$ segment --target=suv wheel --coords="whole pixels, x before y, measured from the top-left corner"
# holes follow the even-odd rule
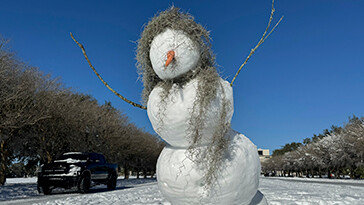
[[[115,190],[116,188],[117,178],[116,173],[113,172],[109,174],[107,182],[107,186],[108,190]]]
[[[50,195],[52,190],[51,190],[49,186],[43,186],[42,189],[43,189],[43,193],[46,195]]]
[[[52,190],[51,191],[50,187],[45,185],[41,186],[37,185],[38,194],[39,193],[44,193],[44,195],[50,195]]]
[[[81,179],[78,186],[78,191],[82,193],[87,193],[89,191],[91,184],[91,178],[89,176],[85,175],[81,178]]]

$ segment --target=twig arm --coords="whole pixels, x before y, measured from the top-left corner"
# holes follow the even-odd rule
[[[275,29],[281,21],[283,19],[283,15],[280,19],[268,34],[267,33],[269,29],[272,19],[273,21],[273,16],[275,11],[274,4],[274,0],[272,0],[272,7],[270,17],[266,28],[260,40],[257,44],[251,51],[243,63],[239,68],[237,72],[233,78],[230,84],[232,86],[238,75],[242,69],[246,64],[250,58],[261,44],[266,40]]]
[[[97,76],[107,88],[120,98],[126,102],[136,107],[146,110],[148,108],[144,106],[134,102],[127,99],[119,93],[117,92],[109,86],[107,82],[103,80],[103,79],[99,73],[96,70],[93,66],[90,61],[82,44],[77,41],[74,37],[72,33],[70,31],[70,35],[73,40],[81,49],[83,54],[89,65],[89,66]]]

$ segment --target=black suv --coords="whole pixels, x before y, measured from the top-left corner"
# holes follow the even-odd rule
[[[38,173],[38,178],[37,185],[39,193],[50,194],[53,188],[59,187],[67,189],[77,187],[79,192],[83,193],[87,193],[92,183],[95,185],[102,184],[106,184],[109,190],[113,190],[116,188],[117,176],[117,164],[107,164],[105,158],[103,155],[95,153],[69,152],[70,153],[65,153],[51,163],[42,165]]]

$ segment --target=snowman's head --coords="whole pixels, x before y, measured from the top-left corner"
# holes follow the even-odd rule
[[[182,30],[175,30],[168,27],[165,31],[155,36],[151,44],[149,55],[152,66],[153,69],[159,78],[163,80],[172,79],[180,76],[192,70],[196,69],[200,57],[199,46]]]
[[[209,32],[202,26],[194,21],[194,19],[190,14],[182,13],[177,7],[171,7],[165,11],[161,12],[151,19],[145,27],[138,42],[136,59],[138,68],[143,79],[144,90],[143,91],[143,99],[145,103],[148,101],[149,94],[158,83],[167,81],[174,82],[181,82],[190,80],[202,70],[209,68],[214,69],[214,56],[211,50]]]

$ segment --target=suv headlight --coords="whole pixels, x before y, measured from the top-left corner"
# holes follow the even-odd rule
[[[73,175],[74,176],[79,175],[80,171],[81,171],[81,167],[80,167],[76,165],[70,165],[70,168],[68,172],[69,175]]]

